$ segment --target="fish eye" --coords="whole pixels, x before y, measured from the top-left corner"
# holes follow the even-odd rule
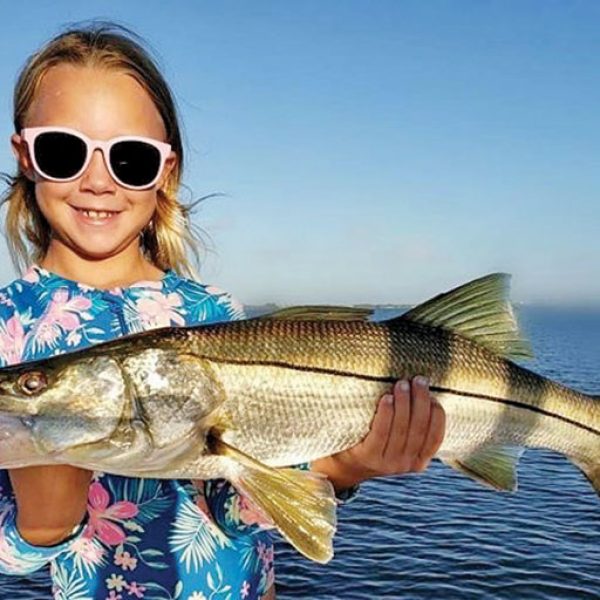
[[[47,380],[45,374],[41,372],[34,372],[23,373],[19,378],[17,383],[22,392],[28,395],[33,395],[43,390],[47,385]]]

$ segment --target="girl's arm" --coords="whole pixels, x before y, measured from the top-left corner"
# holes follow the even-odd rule
[[[0,470],[0,573],[6,574],[21,575],[33,572],[42,568],[68,548],[72,541],[69,537],[75,528],[81,510],[77,508],[76,493],[76,485],[83,485],[82,481],[89,481],[88,473],[71,467],[53,466],[17,469],[10,471]],[[83,496],[87,493],[87,489],[79,491]]]
[[[34,571],[45,565],[65,548],[60,543],[70,536],[86,514],[88,488],[92,472],[68,466],[57,465],[33,467],[0,471],[0,572],[22,574]],[[2,293],[0,305],[0,367],[15,363],[18,359],[17,353],[9,351],[24,344],[24,330],[16,307],[6,293]]]
[[[93,472],[68,465],[54,465],[14,469],[9,472],[16,503],[16,526],[21,536],[27,543],[37,546],[50,546],[58,544],[73,534],[73,530],[83,521],[86,514],[88,490]]]

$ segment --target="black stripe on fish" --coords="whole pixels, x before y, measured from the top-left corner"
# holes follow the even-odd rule
[[[220,359],[213,357],[205,357],[211,361],[217,363],[227,363],[248,366],[269,366],[287,368],[293,370],[356,378],[363,380],[394,384],[398,379],[397,377],[381,377],[316,367],[296,365],[284,362],[270,361],[259,361],[227,359]],[[435,386],[430,386],[430,391],[480,399],[508,405],[513,407],[538,413],[564,422],[600,436],[600,431],[594,428],[536,406],[514,400],[497,397]]]

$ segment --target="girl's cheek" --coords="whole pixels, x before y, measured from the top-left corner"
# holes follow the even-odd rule
[[[44,181],[42,182],[38,182],[35,187],[35,194],[38,206],[43,213],[47,210],[51,210],[57,207],[52,205],[61,202],[67,203],[72,193],[72,185],[68,183],[61,183]]]

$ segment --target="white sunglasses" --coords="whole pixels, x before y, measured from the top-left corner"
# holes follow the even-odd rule
[[[75,180],[83,173],[89,164],[95,149],[101,150],[109,172],[115,181],[125,188],[140,190],[152,187],[158,180],[162,172],[165,162],[171,151],[171,145],[150,138],[137,136],[121,136],[106,140],[93,140],[76,130],[62,127],[46,126],[42,127],[24,128],[21,132],[21,137],[28,145],[34,169],[40,176],[51,181],[64,182]]]

